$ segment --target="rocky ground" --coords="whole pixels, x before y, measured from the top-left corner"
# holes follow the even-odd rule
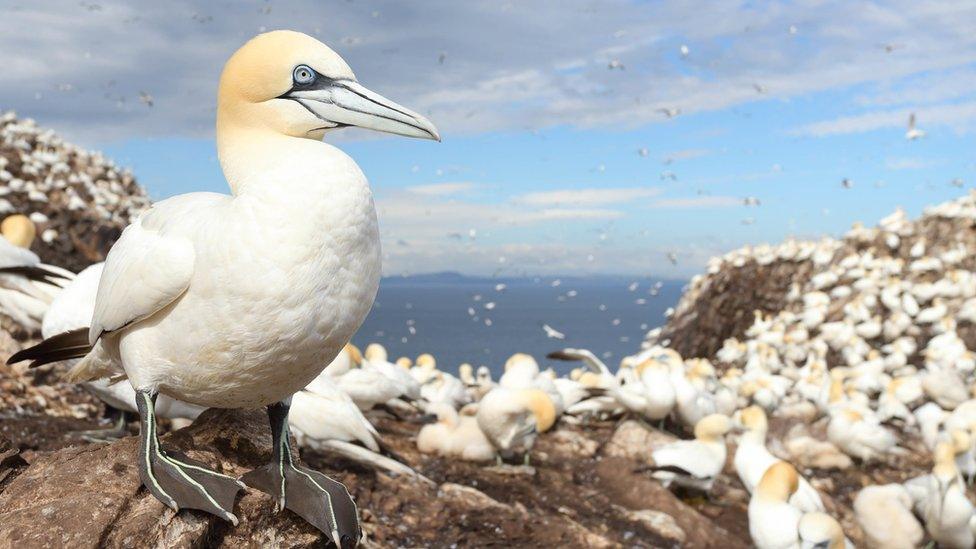
[[[564,425],[542,438],[534,451],[530,465],[485,466],[444,460],[417,452],[415,444],[418,425],[377,412],[371,416],[389,447],[426,478],[391,477],[324,454],[303,454],[306,463],[346,483],[357,502],[370,547],[523,546],[656,547],[748,547],[745,511],[747,496],[738,485],[719,484],[714,500],[678,497],[635,470],[646,461],[651,449],[674,438],[633,421]],[[135,435],[112,444],[89,444],[78,439],[72,432],[95,426],[94,415],[52,415],[38,409],[4,415],[0,423],[0,547],[45,546],[183,546],[206,547],[243,546],[314,546],[326,543],[325,539],[289,512],[275,514],[270,497],[249,489],[238,501],[237,512],[242,522],[236,527],[195,511],[171,512],[141,488],[133,461],[137,447]],[[264,414],[254,410],[235,412],[212,410],[191,426],[165,435],[164,443],[226,473],[238,475],[262,463],[270,457],[270,439]],[[9,370],[0,374],[0,382],[30,383],[23,376],[11,377]],[[94,405],[79,394],[79,402]]]

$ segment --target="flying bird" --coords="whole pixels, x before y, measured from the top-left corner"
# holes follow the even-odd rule
[[[554,339],[558,339],[562,340],[566,337],[563,333],[558,331],[547,324],[543,324],[542,327],[546,334],[548,338]]]
[[[154,106],[154,99],[152,95],[144,91],[139,91],[139,98],[140,102],[151,108]]]
[[[853,188],[854,184],[852,180],[848,178],[843,178],[842,182],[841,183],[843,188],[848,189],[849,189]]]
[[[677,107],[666,107],[664,108],[658,108],[657,111],[665,115],[669,119],[673,118],[681,114],[681,109]]]
[[[908,123],[907,130],[905,134],[905,139],[912,141],[916,140],[920,138],[925,137],[926,132],[916,127],[916,116],[914,112],[912,112],[909,117]]]

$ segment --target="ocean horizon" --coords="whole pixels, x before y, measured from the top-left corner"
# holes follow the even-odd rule
[[[455,273],[436,273],[422,275],[385,277],[381,282],[376,302],[361,328],[353,338],[353,343],[361,348],[370,343],[382,343],[392,360],[404,355],[414,360],[420,353],[431,353],[437,360],[439,368],[454,373],[460,364],[467,362],[475,367],[487,365],[497,380],[507,358],[518,351],[535,356],[542,367],[553,366],[558,373],[566,373],[576,365],[544,359],[547,352],[566,347],[588,348],[615,369],[621,358],[635,352],[648,331],[665,323],[664,312],[677,303],[686,281],[660,279],[651,277],[599,276],[490,277],[468,276]],[[565,335],[564,339],[549,337],[544,324]]]

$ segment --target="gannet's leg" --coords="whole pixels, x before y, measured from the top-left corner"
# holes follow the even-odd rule
[[[275,499],[278,511],[288,508],[330,537],[339,549],[357,547],[361,536],[361,530],[356,506],[344,485],[318,472],[296,464],[290,449],[288,425],[288,415],[290,404],[289,400],[267,406],[267,411],[271,426],[273,441],[273,455],[271,463],[246,474],[241,478],[248,485],[269,494]]]
[[[140,437],[139,470],[143,485],[159,500],[176,511],[182,508],[198,509],[218,516],[236,525],[238,520],[232,512],[237,493],[244,488],[243,484],[232,477],[209,470],[206,466],[177,452],[166,452],[160,446],[157,434],[154,407],[157,393],[146,390],[139,390],[135,392],[140,419]]]
[[[106,428],[81,431],[73,433],[88,442],[95,443],[105,443],[114,441],[129,436],[127,425],[129,417],[129,413],[124,410],[117,410],[118,414],[118,418],[113,426]]]

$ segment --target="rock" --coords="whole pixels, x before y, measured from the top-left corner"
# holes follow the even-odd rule
[[[474,488],[469,487],[454,483],[443,483],[438,490],[438,495],[444,498],[452,505],[456,505],[464,509],[484,511],[495,511],[510,512],[514,510],[511,507],[503,504]]]
[[[629,420],[622,423],[615,431],[611,439],[604,447],[603,454],[608,456],[631,459],[635,461],[650,465],[654,464],[650,453],[657,449],[678,439],[672,435],[656,429],[650,428],[635,420]]]
[[[673,542],[678,545],[683,545],[686,539],[686,534],[677,523],[673,517],[663,512],[648,509],[644,509],[635,511],[624,508],[618,506],[618,511],[629,520],[640,523],[645,529],[663,538]]]
[[[213,516],[191,510],[174,513],[142,489],[135,461],[138,445],[138,437],[130,437],[111,444],[72,447],[40,456],[0,493],[0,524],[6,525],[0,532],[0,546],[149,546],[186,547],[202,545],[231,546],[255,542],[282,547],[307,546],[324,543],[325,537],[289,511],[275,513],[271,497],[249,488],[238,502],[235,511],[241,522],[235,529]],[[271,447],[270,433],[264,413],[259,411],[209,410],[188,428],[162,437],[164,447],[179,450],[225,474],[238,476],[270,459]]]
[[[555,457],[564,459],[573,458],[589,458],[594,456],[599,448],[599,443],[575,429],[560,428],[539,441],[536,447]]]
[[[615,501],[622,507],[633,510],[650,510],[668,515],[673,518],[678,528],[685,533],[685,541],[682,545],[688,547],[722,547],[730,549],[749,547],[748,538],[733,535],[714,520],[703,515],[674,496],[671,492],[656,481],[644,476],[631,474],[635,462],[628,459],[613,457],[606,457],[597,465],[597,473],[602,492]],[[733,520],[735,524],[748,524],[744,509],[732,508],[736,515]]]

